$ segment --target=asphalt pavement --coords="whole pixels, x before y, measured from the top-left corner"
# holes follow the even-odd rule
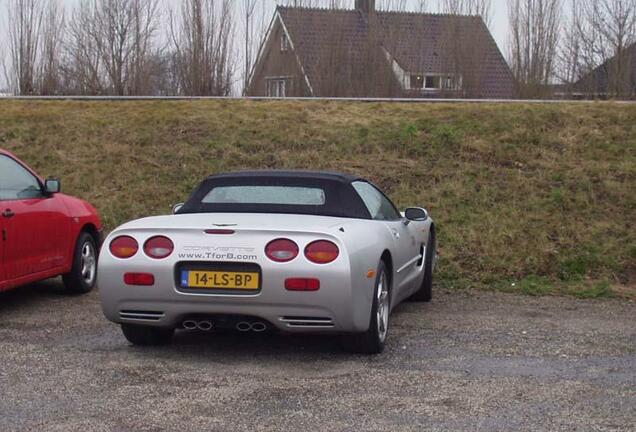
[[[342,351],[337,338],[278,335],[257,335],[178,332],[171,346],[156,348],[131,348],[117,326],[103,319],[96,292],[83,297],[65,296],[58,281],[50,281],[0,295],[0,431],[487,431],[636,431],[636,303],[619,300],[583,300],[553,297],[536,298],[499,293],[464,291],[437,292],[431,304],[405,303],[394,312],[388,349],[379,356],[352,355]]]

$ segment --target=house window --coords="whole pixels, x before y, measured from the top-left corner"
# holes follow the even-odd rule
[[[288,37],[286,33],[283,33],[281,37],[281,51],[288,51],[290,48],[290,42]]]
[[[449,74],[448,75],[442,74],[429,75],[419,74],[413,74],[409,76],[410,78],[410,90],[457,90],[461,89],[461,77]]]
[[[411,75],[410,78],[410,88],[413,89],[423,89],[424,87],[424,76],[422,75]]]
[[[282,98],[287,97],[289,80],[286,78],[274,78],[270,79],[267,79],[267,93],[268,97]]]
[[[443,80],[443,89],[446,90],[460,90],[461,88],[461,78],[457,76],[453,75],[448,75],[450,76],[445,76]]]
[[[442,81],[440,76],[436,76],[431,75],[427,76],[426,75],[425,84],[425,88],[428,89],[441,89],[441,81]]]

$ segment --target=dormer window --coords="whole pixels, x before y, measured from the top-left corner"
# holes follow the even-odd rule
[[[424,74],[411,74],[409,77],[408,84],[410,84],[409,89],[414,90],[425,90],[429,91],[438,90],[436,91],[443,90],[453,91],[461,89],[461,77],[453,74],[432,74],[428,75]]]
[[[283,51],[284,52],[289,50],[290,48],[290,42],[288,37],[286,33],[283,33],[281,37],[281,51]]]

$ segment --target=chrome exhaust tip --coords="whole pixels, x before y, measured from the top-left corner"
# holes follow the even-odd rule
[[[251,327],[254,332],[263,332],[267,330],[267,326],[265,323],[261,322],[254,322]]]
[[[236,324],[236,329],[241,332],[247,332],[251,330],[252,328],[252,324],[248,322],[243,321]]]
[[[212,329],[213,325],[210,321],[202,321],[198,323],[198,329],[202,331],[209,331]]]
[[[187,320],[183,322],[183,328],[187,330],[193,330],[197,329],[198,325],[196,321],[191,320]]]

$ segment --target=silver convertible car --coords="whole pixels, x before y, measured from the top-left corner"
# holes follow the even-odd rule
[[[262,332],[275,329],[297,333],[330,333],[342,335],[346,348],[360,353],[380,353],[384,348],[388,333],[391,310],[403,300],[431,301],[432,279],[436,256],[435,224],[423,208],[409,208],[402,214],[386,195],[370,182],[354,176],[325,172],[283,171],[255,171],[210,176],[199,185],[185,204],[175,206],[173,215],[146,218],[127,223],[114,230],[105,241],[99,261],[98,280],[103,310],[108,319],[121,325],[125,337],[135,345],[167,344],[177,329],[205,331],[230,328],[243,332]]]

